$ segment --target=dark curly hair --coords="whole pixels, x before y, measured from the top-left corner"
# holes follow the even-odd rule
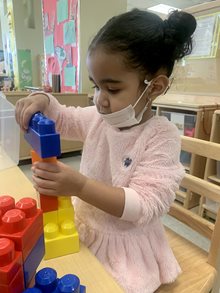
[[[196,28],[196,20],[191,14],[176,10],[170,13],[167,19],[163,21],[160,17],[153,13],[136,9],[111,18],[99,31],[90,44],[88,53],[90,53],[98,47],[101,46],[106,52],[113,53],[121,53],[124,57],[126,65],[130,68],[137,68],[146,73],[154,74],[161,68],[165,68],[167,76],[171,75],[175,61],[191,53],[192,49],[192,35]]]

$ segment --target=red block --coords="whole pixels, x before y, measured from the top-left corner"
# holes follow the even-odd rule
[[[15,251],[14,242],[11,240],[7,238],[0,238],[0,286],[3,285],[8,285],[13,279],[16,274],[19,270],[19,269],[23,267],[22,260],[22,256],[21,252],[19,252]],[[1,289],[0,292],[2,292]]]
[[[43,213],[53,211],[58,210],[58,200],[56,196],[49,196],[40,194],[40,206],[43,212]],[[45,162],[50,162],[55,163],[57,162],[57,158],[55,157],[46,158],[42,158],[33,150],[31,151],[32,163],[40,161]]]
[[[1,196],[0,205],[0,210],[2,215],[9,210],[13,209],[14,207],[15,209],[15,202],[14,198],[10,197],[12,196],[7,195],[3,195]]]
[[[8,210],[1,218],[0,229],[0,237],[10,238],[15,244],[15,251],[22,251],[23,262],[26,258],[43,232],[43,220],[42,211],[39,209],[37,209],[36,202],[33,198],[23,198],[16,204],[15,209]],[[2,198],[0,195],[0,207],[1,205]]]
[[[20,293],[24,291],[25,290],[24,283],[24,279],[22,266],[17,272],[14,277],[14,278],[8,285],[4,285],[0,283],[0,292],[3,293]]]

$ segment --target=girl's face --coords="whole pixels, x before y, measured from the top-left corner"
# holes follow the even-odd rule
[[[106,114],[112,113],[120,110],[128,106],[129,104],[134,105],[136,101],[144,90],[146,86],[144,83],[144,76],[141,77],[139,72],[135,70],[130,70],[125,66],[122,55],[118,54],[109,54],[104,51],[105,50],[97,49],[88,54],[87,59],[87,66],[89,74],[90,79],[94,85],[95,92],[94,93],[94,97],[96,101],[97,110],[101,113]],[[135,108],[135,112],[137,116],[145,105],[148,99],[147,94],[148,90],[138,103]],[[142,120],[143,120],[146,115],[145,114]]]

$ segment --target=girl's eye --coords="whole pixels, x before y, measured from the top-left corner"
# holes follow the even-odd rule
[[[121,90],[117,89],[108,89],[108,91],[112,94],[116,94]]]
[[[91,89],[95,89],[98,90],[100,88],[96,85],[95,85],[91,87],[93,88]]]

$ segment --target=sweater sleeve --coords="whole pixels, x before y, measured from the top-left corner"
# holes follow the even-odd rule
[[[138,224],[149,223],[154,217],[159,217],[168,212],[171,205],[175,198],[175,193],[178,188],[185,173],[183,166],[179,163],[180,151],[180,137],[174,125],[169,132],[164,131],[151,140],[143,155],[141,163],[137,167],[132,176],[130,181],[129,188],[135,191],[137,195],[136,199],[139,203],[141,207],[141,212],[139,213],[139,217],[136,221],[136,215],[132,220]]]
[[[90,125],[97,119],[96,110],[94,106],[89,106],[84,108],[71,106],[61,105],[57,100],[57,99],[50,94],[46,93],[50,101],[49,106],[47,110],[44,114],[48,116],[51,119],[55,121],[57,131],[60,132],[62,138],[72,140],[84,141],[87,135],[88,130]]]

